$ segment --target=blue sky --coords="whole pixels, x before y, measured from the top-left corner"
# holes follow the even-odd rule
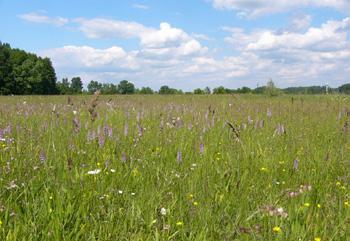
[[[145,0],[136,1],[118,0],[76,0],[72,1],[16,0],[0,0],[0,41],[9,43],[14,47],[23,49],[52,59],[59,80],[64,77],[81,76],[85,84],[92,80],[117,83],[124,78],[135,83],[137,87],[149,86],[157,90],[162,84],[186,90],[223,85],[232,88],[245,86],[254,87],[265,84],[271,77],[279,87],[306,85],[323,85],[327,83],[334,87],[350,81],[350,34],[350,0],[296,0],[292,1],[252,0],[248,1],[236,0],[171,0],[167,1]]]

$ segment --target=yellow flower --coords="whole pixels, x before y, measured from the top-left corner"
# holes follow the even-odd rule
[[[196,202],[193,202],[194,207],[195,206],[198,206],[199,204],[199,203],[195,201]]]
[[[181,221],[179,221],[175,224],[178,226],[183,226],[183,222]]]
[[[316,205],[318,206],[316,207],[321,208],[321,205],[319,204]]]
[[[273,226],[273,231],[276,233],[280,233],[282,231],[280,227],[279,226],[275,226],[274,228]]]
[[[350,202],[349,201],[345,201],[344,204],[345,206],[350,207]]]
[[[341,184],[338,180],[336,183],[336,186],[340,186]]]
[[[2,226],[2,221],[0,219],[0,226]]]
[[[134,168],[132,172],[132,175],[135,177],[139,175],[139,172],[137,168]]]
[[[310,203],[304,203],[305,208],[306,207],[310,207]]]
[[[193,199],[194,195],[193,194],[189,194],[188,197],[189,199]]]
[[[321,238],[320,237],[316,237],[315,236],[314,241],[321,241]]]
[[[269,171],[268,170],[266,167],[262,167],[261,169],[260,167],[260,171],[265,172]]]

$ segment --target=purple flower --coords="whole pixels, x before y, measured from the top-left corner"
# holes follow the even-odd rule
[[[73,120],[73,125],[75,134],[76,133],[78,133],[80,129],[80,124],[78,119],[77,118],[76,116]]]
[[[108,129],[108,137],[111,138],[113,137],[113,129],[114,128],[110,127]]]
[[[107,136],[108,134],[108,125],[105,124],[103,129],[104,131],[104,135]]]
[[[126,161],[126,154],[124,153],[122,153],[121,160],[124,164]]]
[[[46,156],[44,152],[41,152],[39,156],[39,159],[43,164],[46,160]]]
[[[204,144],[202,143],[200,143],[200,154],[203,154],[204,152]]]
[[[93,141],[96,137],[96,132],[94,130],[90,131],[89,129],[87,136],[87,141],[89,142]]]
[[[102,131],[101,133],[101,129],[102,128],[98,127],[98,138],[99,146],[102,147],[104,146],[105,140],[103,133]]]
[[[177,160],[180,164],[182,161],[182,154],[181,150],[178,150],[177,155]]]
[[[267,111],[267,117],[271,118],[272,116],[272,112],[270,108],[268,108]]]
[[[128,125],[129,124],[125,123],[124,128],[124,136],[128,136]]]
[[[299,162],[299,160],[298,159],[294,159],[293,164],[293,168],[294,170],[298,170]]]

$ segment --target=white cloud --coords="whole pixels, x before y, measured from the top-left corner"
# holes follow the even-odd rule
[[[18,16],[20,18],[28,22],[39,23],[51,24],[57,26],[62,26],[68,23],[69,21],[68,19],[61,17],[51,17],[44,15],[43,15],[36,13],[28,13],[26,14],[22,14]]]
[[[294,29],[294,31],[286,31],[280,32],[267,29],[262,29],[254,30],[248,33],[239,28],[224,27],[223,30],[229,32],[231,36],[225,38],[226,42],[230,43],[233,49],[241,53],[245,54],[249,53],[259,59],[256,63],[265,62],[270,64],[265,66],[263,69],[257,70],[254,61],[248,61],[247,65],[251,67],[256,74],[261,73],[263,77],[268,75],[277,79],[283,84],[296,84],[306,80],[309,82],[314,81],[319,84],[326,78],[331,79],[342,79],[338,77],[343,75],[343,81],[348,72],[346,69],[350,62],[350,43],[348,34],[350,27],[350,18],[344,18],[343,20],[337,21],[331,20],[326,22],[319,27],[309,27],[303,31],[299,29]]]
[[[297,9],[297,8],[314,6],[317,7],[327,7],[336,9],[342,11],[346,11],[350,10],[350,2],[347,0],[292,0],[294,1],[286,0],[281,0],[277,1],[273,0],[211,0],[214,7],[218,9],[232,10],[237,12],[239,16],[243,16],[254,17],[267,14],[287,11],[293,9]]]
[[[291,30],[298,31],[302,31],[310,27],[312,18],[310,15],[298,14],[294,16],[291,21],[291,27],[290,25]]]
[[[195,38],[191,36],[181,29],[172,27],[169,23],[164,22],[160,24],[159,29],[148,27],[136,22],[130,22],[108,19],[96,18],[98,19],[78,19],[77,21],[80,25],[79,29],[90,38],[135,38],[139,39],[142,50],[141,50],[145,55],[164,56],[162,55],[169,57],[169,55],[184,56],[200,54],[208,50],[200,44]]]
[[[149,8],[149,6],[142,4],[136,3],[131,6],[134,8],[144,10],[148,10]]]
[[[247,46],[247,50],[267,50],[279,48],[298,49],[317,49],[321,51],[332,49],[341,49],[346,47],[349,43],[347,39],[347,32],[344,30],[350,26],[350,18],[347,18],[341,21],[329,21],[324,24],[319,28],[311,27],[304,33],[286,32],[281,33],[283,34],[276,34],[270,31],[266,31],[261,33],[256,42],[249,43]]]
[[[56,67],[61,68],[70,68],[72,67],[76,69],[111,69],[109,70],[126,69],[134,70],[139,67],[132,53],[125,52],[122,48],[115,46],[110,48],[104,49],[97,49],[87,46],[65,46],[61,48],[50,49],[42,52],[41,55],[45,56],[49,56],[53,61]]]
[[[151,33],[152,29],[146,27],[141,24],[134,22],[129,22],[100,18],[93,19],[75,19],[80,24],[79,28],[87,37],[92,38],[131,38],[140,37],[141,32],[143,34],[150,31]]]
[[[125,51],[122,47],[115,46],[104,49],[100,49],[89,46],[66,46],[44,51],[41,55],[50,57],[59,73],[69,76],[80,75],[87,81],[93,79],[104,81],[127,79],[132,80],[139,86],[148,85],[156,89],[164,84],[188,90],[197,87],[224,85],[228,87],[239,87],[243,84],[254,87],[258,80],[263,85],[270,77],[275,80],[278,86],[287,86],[291,84],[309,83],[319,84],[326,79],[341,81],[349,74],[350,52],[350,46],[348,33],[350,28],[350,17],[339,21],[330,20],[318,27],[310,27],[310,17],[306,15],[298,21],[292,20],[291,27],[283,31],[274,31],[270,29],[256,29],[249,32],[237,27],[222,27],[224,31],[228,32],[230,36],[226,37],[225,41],[230,44],[232,51],[224,53],[214,53],[199,42],[208,36],[189,34],[181,28],[176,28],[165,22],[161,23],[158,28],[146,26],[140,23],[101,18],[91,19],[75,19],[80,31],[90,38],[135,39],[139,40],[139,47],[132,51]]]

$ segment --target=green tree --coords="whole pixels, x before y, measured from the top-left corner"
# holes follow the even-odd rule
[[[102,84],[97,81],[91,80],[89,84],[87,85],[88,93],[93,94],[97,91],[102,89]]]
[[[113,94],[117,94],[118,92],[118,87],[116,85],[108,83],[103,83],[101,89],[101,93],[104,94],[109,94],[109,95]]]
[[[149,87],[142,87],[140,91],[139,90],[139,94],[154,94],[154,91]]]
[[[205,94],[211,94],[211,89],[208,87],[207,86],[204,90]]]
[[[205,91],[199,88],[196,89],[192,92],[195,94],[205,94]]]
[[[338,88],[340,93],[349,94],[350,94],[350,82],[349,84],[345,84],[343,85]]]
[[[213,89],[213,94],[227,94],[227,89],[225,87],[221,86],[218,87]]]
[[[135,88],[134,84],[126,80],[122,80],[118,85],[118,93],[123,94],[134,94],[135,92]]]
[[[82,93],[83,88],[83,84],[80,77],[74,77],[71,79],[71,83],[70,88],[71,88],[73,93],[75,94],[78,93]]]
[[[267,83],[266,87],[265,92],[267,95],[272,97],[273,96],[277,96],[279,95],[279,91],[275,85],[272,79],[270,79]]]
[[[0,94],[9,94],[12,92],[11,91],[6,85],[12,81],[12,66],[10,62],[10,55],[9,46],[0,42]]]

